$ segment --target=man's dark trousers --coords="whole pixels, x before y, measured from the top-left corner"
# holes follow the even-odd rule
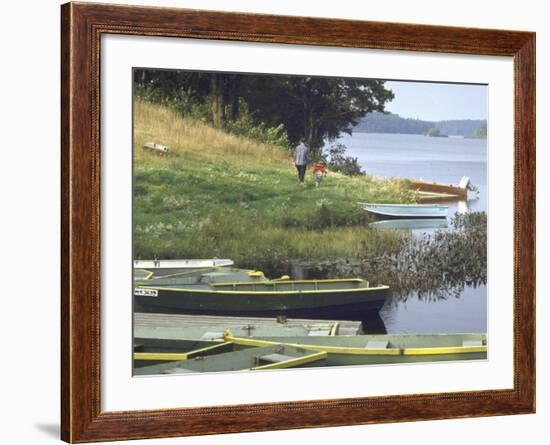
[[[303,184],[304,180],[306,169],[306,165],[297,165],[296,163],[296,167],[298,172],[299,181]]]

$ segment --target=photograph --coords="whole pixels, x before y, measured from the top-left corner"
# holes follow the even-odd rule
[[[133,154],[132,215],[133,263],[133,376],[290,369],[341,366],[392,365],[442,361],[487,360],[487,170],[488,84],[434,82],[423,79],[384,79],[165,69],[161,67],[133,67],[132,72]]]

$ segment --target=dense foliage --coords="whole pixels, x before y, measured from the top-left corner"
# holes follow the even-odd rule
[[[264,142],[280,144],[284,146],[295,146],[301,138],[305,138],[306,144],[316,155],[327,140],[332,141],[340,136],[343,131],[351,134],[352,129],[368,112],[384,110],[384,104],[393,98],[393,92],[384,88],[384,81],[367,79],[335,78],[300,76],[192,72],[167,70],[134,69],[135,95],[144,100],[169,106],[186,116],[205,121],[230,132]],[[271,134],[262,140],[266,132]]]

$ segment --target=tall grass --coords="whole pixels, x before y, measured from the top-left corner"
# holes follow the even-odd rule
[[[263,267],[274,271],[294,260],[324,260],[332,258],[359,258],[393,249],[396,245],[395,234],[368,229],[368,214],[357,206],[357,201],[384,202],[413,202],[415,197],[400,180],[380,180],[369,176],[351,177],[329,172],[321,188],[316,188],[310,173],[305,188],[299,185],[289,151],[277,146],[259,143],[215,129],[203,122],[186,118],[165,107],[136,100],[134,107],[134,247],[137,258],[170,258],[227,257],[244,267]],[[147,140],[170,146],[168,154],[153,153],[142,148]]]
[[[280,165],[281,161],[288,163],[289,154],[278,147],[266,144],[262,144],[231,134],[216,129],[204,122],[184,117],[171,109],[139,100],[134,103],[134,152],[136,163],[142,161],[168,165],[173,161],[173,157],[189,157],[197,159],[213,161],[226,159],[237,162]],[[151,140],[168,146],[172,149],[170,155],[164,158],[158,158],[153,154],[145,152],[141,148],[145,142]]]

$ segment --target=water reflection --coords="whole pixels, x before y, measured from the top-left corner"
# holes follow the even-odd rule
[[[447,220],[439,218],[440,219],[393,219],[381,220],[370,223],[370,227],[381,229],[390,229],[411,230],[434,229],[442,229],[447,228]]]
[[[393,297],[382,309],[380,314],[388,333],[402,333],[485,332],[487,328],[486,284],[486,229],[482,239],[476,235],[470,238],[471,242],[448,239],[445,243],[451,250],[438,256],[431,255],[425,262],[413,262],[408,271],[407,260],[393,259],[404,270],[396,278],[396,283],[387,281],[395,292]],[[452,183],[466,174],[478,188],[478,194],[470,193],[467,201],[443,199],[420,201],[424,203],[435,203],[449,206],[448,228],[412,228],[407,231],[412,238],[423,239],[430,236],[430,244],[437,244],[437,233],[452,230],[451,215],[487,211],[487,159],[486,140],[454,138],[428,138],[416,135],[377,134],[354,132],[353,135],[344,135],[338,142],[348,146],[347,154],[357,158],[362,168],[371,175],[382,178],[422,178],[425,182]],[[384,274],[383,267],[390,263],[389,259],[373,260],[373,264],[353,268],[356,275],[372,279],[370,272],[379,274],[380,280],[393,278],[394,273]],[[463,267],[454,259],[452,250],[463,251],[456,256],[466,258],[467,264]],[[418,281],[407,277],[418,273]],[[468,250],[473,244],[473,248],[468,258]],[[479,247],[474,245],[477,239],[480,243]],[[454,248],[454,243],[463,247]],[[423,285],[420,280],[427,280]]]
[[[391,283],[394,299],[404,301],[412,297],[425,301],[434,301],[451,297],[458,298],[467,286],[476,287],[487,282],[487,254],[486,215],[484,211],[475,213],[455,214],[448,230],[437,230],[432,234],[409,238],[402,238],[401,248],[396,252],[365,260],[362,264],[362,272],[372,280],[379,282]]]
[[[330,277],[367,277],[371,283],[383,283],[390,284],[392,295],[381,312],[382,315],[357,313],[347,314],[341,319],[363,320],[364,330],[369,333],[384,332],[395,327],[391,320],[396,318],[392,313],[398,313],[397,319],[401,320],[404,316],[401,312],[409,306],[422,311],[413,325],[422,333],[422,325],[439,326],[434,318],[441,317],[446,321],[448,327],[454,323],[450,320],[457,316],[461,321],[463,326],[470,326],[468,318],[482,326],[486,325],[482,317],[486,312],[484,307],[487,275],[487,245],[486,226],[487,218],[485,212],[459,214],[458,211],[451,219],[448,228],[414,236],[403,236],[400,248],[394,252],[353,262],[342,259],[313,264],[301,264],[293,266],[292,275],[298,279],[320,279]],[[403,322],[398,322],[399,331],[404,332]],[[473,332],[479,329],[477,324],[471,324]],[[437,327],[444,332],[452,332],[443,327]],[[446,312],[441,312],[441,308],[446,308]],[[460,314],[453,314],[454,309]]]

